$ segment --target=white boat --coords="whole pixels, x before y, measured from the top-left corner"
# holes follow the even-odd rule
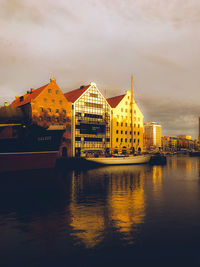
[[[108,157],[90,158],[86,158],[86,160],[97,164],[108,165],[127,165],[142,164],[149,163],[151,156],[149,155],[136,155],[136,156],[112,157]]]

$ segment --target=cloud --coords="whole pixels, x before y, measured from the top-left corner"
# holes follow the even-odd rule
[[[104,5],[112,12],[116,12],[120,16],[127,20],[131,20],[136,21],[141,18],[147,21],[154,22],[170,23],[176,26],[182,26],[186,24],[193,24],[200,23],[200,2],[197,0],[150,0],[152,1],[146,0],[123,0],[125,1],[118,0],[110,1],[104,0]]]
[[[195,104],[191,102],[184,102],[172,99],[173,98],[160,98],[155,96],[153,97],[141,97],[138,101],[143,111],[145,116],[144,118],[145,122],[150,121],[156,121],[162,125],[162,135],[176,136],[180,134],[188,134],[193,136],[193,138],[197,138],[198,134],[198,119],[200,114],[199,105]]]

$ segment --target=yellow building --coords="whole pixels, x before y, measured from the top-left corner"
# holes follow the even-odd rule
[[[60,155],[62,154],[67,156],[71,156],[71,132],[72,110],[72,105],[65,97],[60,89],[56,83],[56,79],[52,78],[49,83],[37,89],[31,89],[26,92],[23,96],[16,96],[16,99],[11,103],[11,107],[20,107],[21,110],[31,118],[32,123],[46,128],[51,127],[63,127],[66,129],[62,139],[62,143],[60,147]]]
[[[110,105],[112,109],[112,113],[111,136],[111,144],[113,152],[121,152],[126,153],[135,152],[139,152],[143,151],[143,114],[133,98],[133,106],[131,110],[131,91],[127,90],[126,94],[114,97],[107,99],[107,100]]]

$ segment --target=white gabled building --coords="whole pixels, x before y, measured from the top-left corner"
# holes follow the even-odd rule
[[[82,86],[78,89],[68,92],[64,94],[68,101],[72,103],[72,156],[80,156],[85,153],[103,153],[107,150],[110,150],[110,136],[111,114],[111,108],[105,98],[102,94],[97,87],[95,83],[91,82],[88,86]]]

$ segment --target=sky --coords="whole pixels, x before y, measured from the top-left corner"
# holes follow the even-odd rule
[[[196,139],[198,135],[198,119],[200,112],[200,0],[194,0],[69,0],[0,0],[0,102],[1,106],[5,101],[11,102],[17,96],[22,95],[31,88],[37,88],[49,82],[50,77],[55,77],[58,85],[64,93],[77,88],[92,81],[96,83],[102,93],[106,89],[109,97],[125,93],[131,86],[131,75],[133,75],[134,83],[134,97],[144,115],[144,122],[153,121],[162,124],[162,135],[176,136],[180,134],[189,134]]]

